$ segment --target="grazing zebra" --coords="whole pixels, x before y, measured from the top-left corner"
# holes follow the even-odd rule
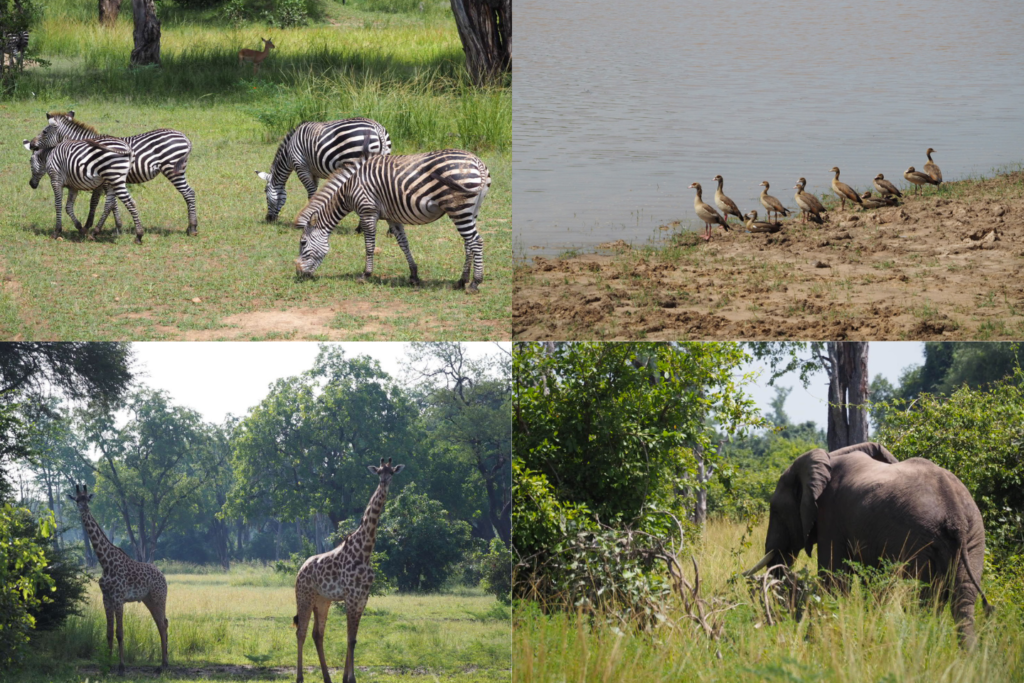
[[[256,171],[257,176],[266,182],[267,213],[266,222],[274,222],[286,202],[286,183],[293,170],[307,190],[307,199],[311,199],[317,190],[319,179],[326,179],[346,162],[373,154],[388,155],[391,150],[391,139],[382,124],[364,117],[327,122],[307,122],[301,124],[286,135],[278,147],[269,173]]]
[[[29,32],[25,30],[20,32],[10,33],[4,33],[0,39],[3,44],[3,51],[15,57],[20,56],[27,50],[29,39]]]
[[[192,146],[188,138],[178,131],[170,129],[157,129],[137,135],[120,138],[130,147],[135,155],[126,180],[128,184],[141,184],[151,180],[161,173],[172,183],[186,201],[188,212],[188,235],[197,235],[197,222],[195,193],[187,181],[186,170]],[[52,147],[66,140],[79,140],[109,137],[99,134],[94,128],[74,119],[75,111],[65,113],[55,112],[47,114],[48,124],[38,137],[38,144],[42,147]],[[84,229],[91,227],[95,208],[101,195],[98,188],[91,199],[89,216]]]
[[[467,293],[476,293],[483,278],[483,241],[476,228],[476,220],[491,181],[487,167],[477,156],[461,150],[446,150],[413,155],[373,156],[347,164],[337,171],[313,197],[297,218],[295,225],[303,230],[296,267],[299,275],[311,275],[322,262],[328,251],[328,237],[335,225],[350,212],[358,213],[365,242],[365,270],[358,280],[365,281],[372,273],[377,219],[387,220],[409,264],[411,284],[419,284],[417,266],[409,249],[404,224],[428,224],[448,214],[464,240],[466,257],[462,277],[456,284],[459,289],[468,283]],[[470,281],[470,265],[474,275]]]
[[[62,234],[61,207],[64,186],[68,188],[67,212],[81,233],[88,229],[81,226],[73,212],[73,207],[78,191],[104,190],[107,197],[103,213],[97,226],[90,234],[90,239],[99,233],[105,220],[114,207],[116,199],[120,199],[131,213],[136,229],[136,243],[141,244],[143,231],[135,203],[126,187],[126,178],[135,153],[122,139],[108,137],[79,141],[65,141],[54,147],[37,147],[33,141],[24,140],[23,145],[32,152],[30,187],[37,188],[42,175],[48,174],[54,191],[56,214],[56,224],[53,237],[58,238]],[[117,215],[114,220],[119,223]]]

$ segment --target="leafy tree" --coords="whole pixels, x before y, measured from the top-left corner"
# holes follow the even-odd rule
[[[1006,342],[926,342],[924,346],[925,361],[922,365],[907,369],[901,378],[898,393],[899,397],[910,400],[923,393],[950,394],[962,385],[979,388],[1012,376],[1021,359],[1019,344]]]
[[[44,516],[36,523],[27,509],[5,504],[0,507],[0,663],[6,668],[17,664],[23,657],[30,633],[36,623],[33,611],[38,610],[54,587],[53,580],[46,572],[47,560],[44,546],[39,539],[46,539],[52,534],[55,527],[52,516]]]
[[[388,577],[393,577],[401,591],[438,591],[449,578],[450,574],[471,544],[470,525],[463,520],[452,519],[441,503],[417,491],[416,483],[410,483],[396,496],[389,500],[377,536],[376,550],[387,554],[380,567]]]

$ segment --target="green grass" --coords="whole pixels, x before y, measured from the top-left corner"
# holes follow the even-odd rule
[[[450,12],[381,13],[368,11],[369,1],[350,6],[327,5],[329,23],[271,32],[276,46],[257,76],[237,63],[237,49],[256,45],[268,29],[258,25],[225,25],[210,12],[187,12],[170,5],[163,7],[162,68],[126,69],[132,44],[129,10],[112,30],[96,26],[94,8],[59,0],[47,6],[43,21],[33,34],[34,48],[53,66],[28,70],[12,99],[0,103],[0,117],[7,140],[0,148],[0,187],[6,200],[0,206],[0,337],[42,339],[508,339],[511,292],[511,88],[473,88],[465,76],[463,51]],[[368,115],[388,127],[397,154],[459,146],[479,154],[491,169],[493,184],[478,225],[484,236],[485,280],[478,297],[451,290],[465,259],[461,240],[448,218],[426,226],[411,226],[407,234],[425,286],[409,288],[405,260],[394,240],[379,238],[374,280],[366,286],[355,281],[363,266],[363,240],[353,233],[355,218],[346,218],[332,237],[331,251],[315,279],[299,281],[293,275],[299,237],[288,225],[306,201],[302,186],[293,175],[280,225],[264,225],[265,198],[255,170],[268,170],[280,136],[302,120],[322,120]],[[188,134],[194,145],[188,175],[198,197],[199,238],[185,238],[185,202],[164,178],[131,188],[147,233],[141,249],[127,235],[83,243],[73,229],[57,244],[48,238],[54,223],[53,194],[45,180],[35,193],[28,186],[28,155],[19,143],[45,126],[44,111],[75,109],[77,118],[108,134],[126,135],[164,126]]]
[[[211,569],[210,573],[168,574],[169,670],[164,676],[179,681],[217,679],[262,681],[294,678],[297,642],[291,620],[296,610],[292,586],[237,585],[238,578],[263,574],[273,577],[272,570],[241,567],[226,573]],[[507,681],[510,675],[510,610],[476,588],[451,594],[431,595],[393,595],[371,598],[360,624],[356,661],[360,676],[376,681],[401,682],[448,680],[460,683]],[[87,611],[56,632],[44,635],[34,644],[31,664],[5,681],[80,681],[108,671],[104,616],[98,586],[92,583]],[[160,638],[149,614],[139,602],[125,608],[125,659],[129,672],[124,681],[149,680],[160,659]],[[339,681],[346,654],[346,618],[340,605],[332,607],[326,628],[325,653],[333,674]],[[307,672],[307,680],[320,681],[316,650],[309,635],[304,646],[304,664],[317,670]]]
[[[536,609],[516,608],[513,644],[513,681],[603,681],[642,682],[707,681],[754,681],[919,682],[1024,681],[1024,634],[1021,605],[999,599],[1004,595],[990,576],[984,576],[983,587],[997,607],[994,617],[986,618],[978,605],[979,646],[970,654],[959,649],[954,626],[948,607],[939,611],[920,604],[915,590],[905,582],[893,582],[888,591],[869,590],[857,583],[848,595],[823,597],[800,622],[787,618],[770,627],[741,582],[729,579],[759,560],[764,524],[754,535],[755,545],[737,553],[744,527],[726,522],[711,522],[696,556],[701,569],[702,597],[720,596],[740,606],[726,613],[724,637],[711,642],[676,610],[679,628],[662,627],[649,636],[637,635],[569,614],[542,615]],[[805,556],[798,566],[814,566]],[[692,571],[686,561],[687,575],[692,582]]]

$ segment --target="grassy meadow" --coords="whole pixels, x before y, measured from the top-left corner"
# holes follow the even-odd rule
[[[723,612],[724,636],[712,642],[678,608],[673,612],[679,627],[661,626],[651,635],[639,635],[583,617],[558,613],[546,616],[527,603],[514,609],[513,682],[613,681],[654,683],[684,681],[734,681],[937,683],[1024,681],[1024,617],[1019,606],[1001,599],[1002,587],[987,574],[982,581],[983,589],[998,610],[986,619],[979,601],[977,612],[978,647],[968,654],[959,648],[949,607],[938,611],[920,603],[916,589],[908,582],[890,582],[883,586],[855,582],[849,596],[826,595],[810,600],[805,616],[799,623],[783,614],[776,625],[767,625],[763,609],[736,574],[759,561],[766,523],[752,533],[753,544],[743,545],[744,525],[721,521],[709,522],[702,544],[694,552],[701,571],[702,598],[720,597],[739,606]],[[815,560],[803,556],[796,568],[816,566]],[[693,581],[692,567],[687,557],[684,566],[688,580]],[[721,602],[710,609],[728,607]]]
[[[292,619],[296,608],[291,579],[261,568],[237,566],[231,572],[173,573],[167,568],[170,669],[162,677],[177,681],[228,680],[265,681],[295,680],[296,640]],[[510,679],[510,610],[476,588],[442,594],[372,596],[361,621],[356,652],[357,675],[360,679],[391,683],[444,680],[459,683],[483,683]],[[98,584],[91,583],[87,611],[80,617],[73,617],[61,630],[40,636],[30,664],[18,672],[16,680],[34,682],[95,680],[111,674],[111,661],[107,658],[105,620]],[[123,681],[152,680],[155,667],[160,663],[160,640],[151,616],[140,602],[125,607],[125,660],[128,671]],[[333,678],[340,680],[347,648],[346,621],[342,606],[333,606],[326,626],[325,653]],[[310,628],[303,651],[307,682],[322,680]],[[116,642],[115,638],[113,667],[116,673]]]
[[[95,5],[53,0],[32,35],[32,50],[51,65],[29,68],[12,98],[0,100],[0,197],[0,338],[38,339],[506,339],[511,333],[511,87],[474,88],[469,82],[454,20],[440,2],[402,12],[389,3],[354,0],[346,5],[325,3],[323,22],[287,29],[226,21],[215,10],[184,10],[169,2],[160,5],[162,67],[127,69],[132,43],[131,9],[127,3],[115,28],[98,26]],[[289,224],[305,203],[305,191],[294,174],[287,185],[288,199],[278,224],[264,224],[265,198],[256,170],[268,171],[280,137],[303,120],[329,120],[356,116],[375,118],[388,128],[396,154],[457,147],[479,154],[494,178],[478,224],[484,238],[485,278],[478,297],[451,289],[464,261],[463,242],[449,219],[407,229],[411,248],[420,268],[421,288],[409,287],[407,264],[396,242],[379,229],[373,282],[365,285],[355,282],[363,267],[363,236],[354,234],[356,217],[346,217],[332,235],[331,251],[315,278],[300,280],[293,274],[299,236]],[[95,243],[82,240],[67,219],[62,241],[50,240],[54,222],[53,193],[46,178],[35,192],[29,188],[28,154],[20,144],[43,129],[46,110],[70,110],[103,133],[126,135],[164,126],[180,130],[194,142],[187,176],[197,195],[199,238],[186,238],[186,203],[164,177],[130,188],[146,231],[142,247],[132,244],[130,217],[123,211],[128,231],[116,238],[111,220]],[[251,65],[238,66],[237,50],[261,47],[259,37],[270,37],[276,45],[254,78]],[[80,195],[75,212],[85,221],[88,198]]]

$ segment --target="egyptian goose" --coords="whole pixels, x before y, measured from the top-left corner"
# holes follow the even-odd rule
[[[941,181],[937,181],[927,174],[915,170],[914,166],[910,166],[903,174],[904,178],[916,186],[920,187],[927,184],[939,185]]]
[[[845,211],[845,201],[848,200],[859,205],[862,204],[861,197],[848,185],[839,181],[840,169],[837,167],[832,167],[831,172],[835,173],[835,176],[831,182],[832,189],[841,200],[841,208]]]
[[[770,221],[772,212],[776,213],[776,222],[778,219],[778,214],[781,213],[784,217],[789,215],[788,209],[785,208],[777,198],[767,194],[768,190],[770,186],[768,181],[762,181],[761,185],[765,187],[760,196],[760,202],[767,212],[766,216]]]
[[[931,160],[931,154],[935,152],[935,150],[929,147],[926,153],[928,160],[924,166],[923,171],[934,180],[936,185],[941,184],[943,180],[941,171],[937,165]]]
[[[700,184],[695,182],[690,185],[690,189],[696,189],[696,194],[694,202],[694,208],[697,215],[705,224],[706,229],[703,238],[709,241],[711,236],[712,224],[719,224],[728,232],[728,228],[725,219],[719,215],[715,208],[707,204],[702,201],[702,189]]]
[[[774,223],[757,221],[758,212],[752,209],[746,217],[745,226],[747,230],[753,233],[774,233],[780,231],[782,227],[781,223],[776,222]]]
[[[801,177],[793,188],[798,190],[794,197],[796,202],[802,211],[803,223],[807,223],[808,215],[812,216],[811,220],[819,224],[824,223],[821,215],[825,210],[824,206],[817,197],[810,193],[804,191],[806,183],[805,178]]]
[[[742,221],[743,217],[737,206],[733,201],[723,193],[723,179],[721,175],[717,175],[712,179],[718,183],[714,199],[716,205],[723,215],[727,222],[729,215],[734,215]]]
[[[871,191],[866,191],[861,195],[862,201],[862,207],[866,209],[872,209],[879,208],[883,206],[891,206],[896,204],[897,199],[883,196],[879,198],[874,198]]]
[[[874,179],[873,184],[882,197],[889,196],[893,196],[902,198],[902,194],[899,189],[894,186],[891,182],[885,179],[883,174],[879,173]]]

